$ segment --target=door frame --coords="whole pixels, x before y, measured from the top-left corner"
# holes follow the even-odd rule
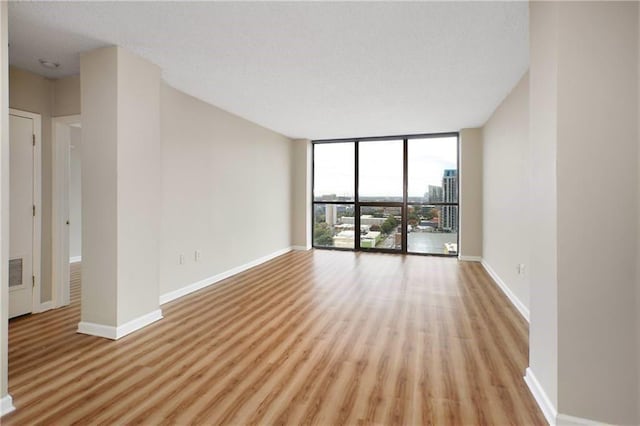
[[[33,276],[32,313],[37,313],[49,309],[48,302],[42,303],[40,299],[41,289],[41,255],[42,251],[41,240],[42,216],[41,180],[42,164],[42,120],[40,114],[9,108],[9,115],[30,119],[33,121],[34,148],[33,171],[33,200],[35,208],[35,214],[33,218],[32,262],[33,266]]]
[[[53,154],[52,177],[52,298],[54,308],[70,305],[69,246],[69,229],[67,223],[69,219],[69,191],[70,137],[59,137],[58,131],[61,125],[68,128],[81,123],[81,115],[70,115],[52,118],[52,146]]]

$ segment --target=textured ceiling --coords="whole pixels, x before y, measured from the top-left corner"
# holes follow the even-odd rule
[[[482,125],[528,68],[528,2],[394,2],[300,3],[112,2],[19,2],[9,4],[10,59],[11,65],[54,78],[79,73],[79,54],[93,48],[110,45],[120,45],[159,65],[167,82],[179,90],[290,137],[327,138],[451,131]],[[40,67],[39,57],[61,63],[60,69],[53,71]]]

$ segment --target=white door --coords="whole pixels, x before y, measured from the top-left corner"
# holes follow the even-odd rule
[[[32,312],[33,302],[33,256],[34,214],[34,126],[33,119],[18,116],[10,115],[10,233],[9,288],[9,318]]]

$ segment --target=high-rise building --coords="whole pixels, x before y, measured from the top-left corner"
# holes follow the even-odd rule
[[[425,201],[428,202],[442,202],[443,200],[443,190],[442,186],[428,185],[427,193],[425,193]]]
[[[443,202],[458,203],[458,173],[456,169],[445,169],[444,171],[442,188],[443,192]],[[457,206],[443,206],[442,211],[441,225],[443,229],[458,232],[458,223]]]
[[[336,224],[337,222],[337,214],[336,205],[332,204],[326,204],[325,207],[325,220],[328,225],[332,226]]]

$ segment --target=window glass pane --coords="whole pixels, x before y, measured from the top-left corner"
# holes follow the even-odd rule
[[[407,215],[407,244],[408,252],[413,253],[442,254],[457,254],[458,230],[458,206],[409,205]]]
[[[401,207],[383,207],[361,206],[360,211],[360,245],[362,249],[381,249],[402,250],[402,212]]]
[[[428,203],[441,202],[447,202],[458,203],[457,141],[457,137],[443,137],[441,138],[408,139],[408,202]]]
[[[354,205],[332,204],[314,204],[314,216],[313,245],[319,247],[354,248]]]
[[[403,198],[403,140],[393,140],[391,141],[368,141],[359,143],[359,201],[387,201],[402,202]]]
[[[327,143],[314,145],[314,201],[354,201],[355,175],[355,149],[353,141],[345,143]]]

